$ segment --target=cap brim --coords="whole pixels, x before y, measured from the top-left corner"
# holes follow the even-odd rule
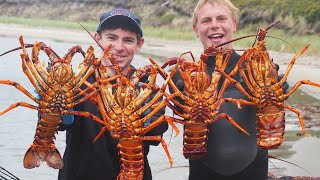
[[[101,31],[101,27],[105,25],[106,23],[115,24],[126,24],[131,27],[134,27],[138,33],[142,36],[143,35],[142,32],[141,28],[132,18],[127,16],[115,15],[116,16],[112,16],[103,20],[99,25],[97,29],[97,33],[99,31]]]

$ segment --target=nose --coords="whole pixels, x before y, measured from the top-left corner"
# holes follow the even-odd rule
[[[210,29],[216,29],[220,26],[218,26],[218,21],[216,19],[212,18],[210,25]]]
[[[113,47],[116,51],[120,51],[124,50],[124,44],[122,40],[118,40],[115,42],[113,42]]]

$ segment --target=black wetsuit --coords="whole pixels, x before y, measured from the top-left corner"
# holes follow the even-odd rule
[[[219,112],[224,112],[229,115],[242,127],[249,132],[251,136],[245,134],[225,119],[221,119],[213,123],[208,126],[209,129],[207,145],[207,156],[204,158],[196,160],[189,160],[190,169],[189,170],[189,180],[211,180],[215,179],[220,180],[263,180],[267,179],[268,167],[268,151],[259,149],[257,145],[256,128],[256,108],[252,106],[248,106],[242,105],[242,109],[239,110],[235,104],[231,103],[225,103]],[[247,99],[234,85],[230,84],[227,88],[224,94],[224,97],[230,97],[236,99]],[[228,75],[233,69],[237,63],[240,57],[237,53],[233,52],[225,71]],[[215,66],[215,57],[209,57],[207,64],[207,70],[210,76],[211,76]],[[246,87],[238,72],[233,78],[241,82],[242,86]],[[177,83],[180,79],[180,75],[174,76],[174,81],[177,85],[182,83]],[[222,76],[219,82],[219,90],[221,87],[225,78]]]
[[[110,133],[108,131],[94,143],[92,143],[94,139],[100,131],[102,127],[102,125],[89,118],[79,116],[75,116],[75,122],[69,127],[67,127],[66,137],[66,149],[63,157],[64,163],[64,168],[60,170],[58,180],[100,180],[104,179],[111,180],[115,180],[120,172],[120,158],[118,154],[118,148],[116,148],[117,140],[111,137]],[[144,180],[152,180],[151,170],[147,159],[147,155],[149,151],[149,145],[158,145],[159,141],[144,141]],[[91,101],[87,101],[73,108],[76,111],[87,111],[101,118],[98,108]],[[145,135],[162,135],[168,128],[168,124],[165,121]],[[164,114],[164,108],[155,115],[150,118],[151,122],[155,120],[163,114]],[[93,75],[86,79],[91,83],[96,82]],[[155,94],[154,92],[151,96],[152,98]]]

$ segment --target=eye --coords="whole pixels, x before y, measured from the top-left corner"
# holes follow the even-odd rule
[[[135,42],[132,40],[125,40],[125,42],[131,43]]]
[[[219,17],[218,18],[219,21],[224,21],[228,20],[228,17],[224,16],[221,16]]]
[[[131,44],[136,42],[135,39],[131,38],[126,38],[125,37],[124,42],[129,43]]]
[[[116,40],[116,37],[114,36],[107,36],[106,39],[109,40]]]
[[[203,19],[202,19],[201,23],[207,23],[211,21],[211,19],[209,18],[205,18]]]

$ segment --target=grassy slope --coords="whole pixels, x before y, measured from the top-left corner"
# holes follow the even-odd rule
[[[295,35],[288,35],[283,31],[276,29],[271,29],[268,34],[268,35],[283,39],[289,43],[276,39],[272,38],[268,38],[267,41],[268,49],[278,51],[291,52],[298,51],[307,44],[310,42],[311,46],[306,53],[308,55],[313,55],[320,56],[320,35],[305,35],[301,36]],[[82,30],[81,26],[74,22],[67,22],[54,20],[40,19],[28,19],[12,17],[0,17],[0,23],[15,24],[21,24],[34,27],[64,28],[78,30]],[[191,28],[166,27],[158,28],[147,26],[144,29],[144,34],[149,37],[155,37],[167,39],[182,40],[195,40],[195,36]],[[233,37],[238,37],[250,34],[254,34],[258,27],[267,25],[250,25],[245,28],[238,31]],[[250,38],[236,42],[235,43],[236,46],[241,47],[250,47],[254,41],[254,38]],[[96,22],[82,22],[80,23],[89,29],[89,30],[94,31],[96,27]],[[290,43],[291,45],[287,44]]]

